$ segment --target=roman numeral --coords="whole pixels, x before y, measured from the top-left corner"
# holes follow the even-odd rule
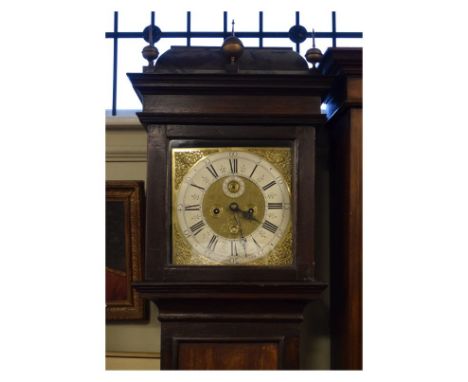
[[[268,203],[268,209],[283,209],[283,203]]]
[[[202,231],[205,225],[205,223],[201,220],[190,227],[191,231],[194,233],[194,237],[195,236],[200,232]]]
[[[197,205],[189,205],[185,206],[185,211],[198,211],[202,208],[201,207],[198,203]]]
[[[236,241],[231,241],[231,256],[238,256]]]
[[[218,242],[218,237],[215,235],[213,235],[208,244],[207,248],[212,251],[214,252],[215,250],[215,248]]]
[[[266,230],[270,231],[271,233],[275,234],[278,228],[279,227],[272,223],[267,220],[263,223],[262,227]]]
[[[272,181],[266,185],[262,187],[264,191],[265,190],[266,191],[267,190],[276,184],[276,181],[272,180],[274,181]]]
[[[255,165],[255,166],[250,175],[249,178],[251,178],[256,170],[258,166],[259,165]]]
[[[202,187],[192,183],[190,185],[199,189],[203,191],[205,191],[205,188]]]
[[[211,174],[214,178],[218,178],[219,177],[218,174],[212,164],[206,167],[206,168]]]
[[[236,158],[232,159],[229,159],[229,160],[231,171],[234,174],[236,174],[238,170],[238,159]]]

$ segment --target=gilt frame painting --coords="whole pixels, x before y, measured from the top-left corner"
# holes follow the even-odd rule
[[[132,287],[132,283],[142,279],[142,275],[144,252],[144,222],[145,204],[144,181],[106,181],[106,321],[148,320],[148,303]]]

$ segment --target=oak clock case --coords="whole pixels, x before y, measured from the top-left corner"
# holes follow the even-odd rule
[[[202,266],[288,266],[293,264],[292,220],[292,150],[290,146],[262,147],[247,146],[177,147],[172,146],[171,151],[171,184],[172,200],[171,217],[172,221],[171,232],[171,263],[175,265]]]
[[[274,119],[271,123],[241,124],[234,120],[230,124],[220,123],[204,124],[148,124],[147,243],[145,279],[161,282],[262,281],[301,281],[314,279],[315,179],[315,126],[284,124]],[[139,117],[144,121],[146,116],[142,113]],[[250,179],[254,166],[258,166]],[[156,118],[149,113],[152,122]]]
[[[137,115],[147,132],[148,145],[146,245],[144,281],[133,284],[140,293],[158,305],[161,328],[161,369],[298,369],[300,365],[300,326],[305,306],[319,297],[326,285],[315,279],[315,198],[316,128],[324,126],[326,119],[320,112],[320,104],[332,81],[310,71],[306,61],[290,48],[246,48],[238,63],[238,71],[227,71],[224,51],[216,47],[173,47],[159,58],[156,67],[128,75],[143,105],[143,111]],[[255,365],[251,364],[251,360],[266,360]]]

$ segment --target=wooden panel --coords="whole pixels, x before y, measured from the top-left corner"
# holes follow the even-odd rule
[[[355,350],[346,355],[348,358],[348,365],[353,369],[362,369],[362,109],[356,109],[354,108],[350,110],[349,165],[349,187],[350,191],[348,208],[349,212],[347,224],[347,237],[349,241],[349,253],[347,275],[349,282],[347,289],[347,298],[349,302],[349,316],[350,318],[347,330],[347,341],[350,348]]]
[[[169,205],[169,198],[166,192],[169,188],[167,168],[167,161],[168,142],[165,135],[165,127],[161,127],[155,128],[151,125],[148,129],[148,156],[147,179],[147,193],[146,222],[147,226],[145,262],[145,279],[162,279],[162,269],[166,261],[165,257],[168,252],[167,239],[170,234],[170,228],[167,220],[163,214],[164,210],[164,206]]]
[[[219,138],[226,134],[233,134],[232,139],[239,138],[245,138],[245,135],[237,131],[237,126],[247,125],[260,126],[260,130],[249,132],[249,137],[260,139],[267,139],[277,137],[281,139],[292,135],[289,130],[283,126],[294,126],[299,125],[319,127],[326,123],[326,115],[313,113],[301,114],[291,114],[265,113],[261,114],[249,113],[213,113],[209,114],[189,113],[175,113],[168,111],[155,113],[153,112],[141,112],[137,113],[141,122],[145,124],[145,128],[148,129],[148,125],[175,125],[175,129],[168,128],[167,133],[167,138],[194,137],[198,137],[197,133],[202,133],[204,138]],[[226,128],[230,129],[227,133],[223,132]],[[218,130],[213,130],[215,124]],[[270,134],[269,128],[274,129]]]
[[[245,95],[241,98],[237,96],[227,95],[150,95],[145,101],[144,110],[157,113],[170,111],[172,113],[198,113],[202,114],[213,113],[217,114],[224,113],[242,114],[253,113],[257,115],[261,115],[266,113],[277,114],[307,114],[314,113],[319,114],[320,102],[320,97],[309,96],[287,97],[271,95],[266,96],[264,95]]]
[[[279,359],[279,351],[277,343],[222,343],[214,342],[192,343],[179,343],[178,362],[179,369],[184,370],[271,370],[278,369]]]
[[[355,101],[362,102],[362,78],[349,78],[347,81],[347,100],[350,102]]]
[[[331,194],[330,213],[331,226],[330,237],[330,261],[331,365],[332,369],[362,369],[362,48],[333,48],[327,50],[320,65],[324,74],[337,77],[329,93],[326,97],[328,122],[327,127],[330,132],[330,190]]]
[[[362,363],[362,110],[356,109],[349,109],[332,123],[332,153],[331,212],[331,292],[332,340],[332,369],[362,369]]]
[[[314,275],[315,259],[314,261],[315,238],[314,234],[315,228],[315,129],[303,128],[298,130],[298,138],[296,141],[296,156],[297,186],[295,189],[297,202],[295,211],[296,215],[296,249],[297,279],[313,279]]]
[[[271,344],[277,345],[277,361],[274,368],[294,370],[299,368],[299,348],[300,328],[304,306],[307,302],[285,304],[281,307],[276,306],[282,302],[256,300],[263,309],[251,309],[256,301],[246,304],[242,299],[226,301],[222,300],[191,300],[186,298],[179,301],[170,298],[157,301],[160,313],[161,327],[161,370],[175,370],[181,368],[179,351],[183,351],[183,344],[230,344],[234,345],[247,344],[246,348],[257,344],[257,351],[264,350],[258,345]],[[208,369],[212,368],[212,362],[208,359],[209,365],[198,368]],[[216,308],[224,311],[219,314],[215,312]],[[201,358],[199,362],[205,362],[205,358]],[[264,351],[269,353],[270,346]]]

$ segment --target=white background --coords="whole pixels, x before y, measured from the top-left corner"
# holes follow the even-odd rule
[[[466,107],[467,71],[465,16],[459,1],[431,2],[386,1],[382,2],[347,1],[337,2],[288,1],[210,2],[197,0],[145,2],[111,1],[81,2],[54,1],[1,3],[0,28],[2,55],[0,62],[0,87],[2,107],[0,149],[2,185],[1,189],[0,232],[2,310],[0,328],[2,381],[37,379],[77,381],[112,380],[192,380],[196,377],[229,381],[247,377],[245,373],[186,373],[104,372],[104,109],[109,107],[107,79],[110,69],[104,32],[110,29],[113,11],[139,7],[146,18],[151,11],[175,5],[184,20],[186,10],[197,11],[203,4],[209,12],[233,11],[242,30],[241,20],[262,10],[288,8],[288,12],[323,9],[329,15],[333,9],[339,15],[348,14],[358,20],[356,30],[364,31],[364,372],[301,372],[300,377],[282,373],[254,373],[256,380],[301,378],[319,381],[352,380],[384,381],[407,380],[466,380],[467,308],[467,180]]]

